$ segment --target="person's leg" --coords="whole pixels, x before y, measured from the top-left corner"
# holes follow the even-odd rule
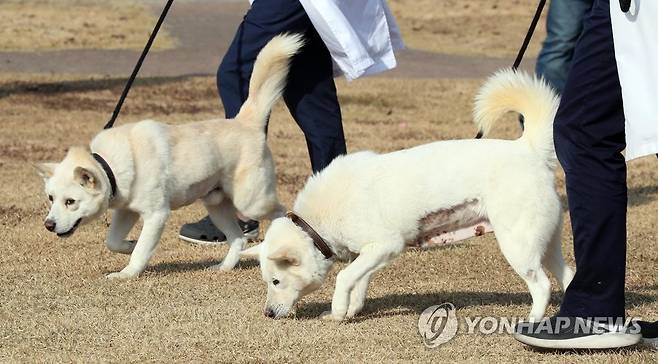
[[[255,0],[239,27],[233,40],[221,63],[217,73],[217,85],[221,100],[224,106],[226,118],[232,118],[236,116],[241,106],[248,96],[248,87],[255,60],[261,49],[275,36],[285,32],[310,34],[309,29],[313,29],[310,20],[298,0]],[[226,241],[226,236],[214,226],[209,217],[207,216],[196,223],[183,224],[179,236],[182,240],[198,244],[214,244]],[[329,162],[325,148],[317,152],[309,147],[312,166],[319,169]],[[255,221],[238,221],[246,237],[252,238],[258,235],[259,224]],[[291,79],[294,73],[313,80],[316,76],[312,73],[295,72],[296,56],[291,67]],[[326,93],[326,81],[316,88],[320,92],[310,92],[305,89],[298,92],[302,95]],[[308,55],[317,50],[317,44],[311,40],[312,50],[302,50],[305,59],[318,60]],[[287,89],[307,87],[311,83],[299,82],[288,83]],[[306,124],[314,119],[299,117],[292,111],[300,108],[290,108],[297,121]],[[306,133],[308,128],[301,127],[305,132],[307,140],[316,140],[315,134]],[[320,67],[318,74],[324,74],[326,67]],[[325,112],[316,107],[312,112]],[[342,151],[334,152],[335,156],[344,152],[344,145]],[[331,62],[327,51],[325,59]],[[335,100],[335,87],[332,93]],[[333,87],[333,78],[330,83]]]
[[[299,1],[293,0],[255,0],[246,14],[238,29],[230,46],[223,58],[217,72],[217,85],[220,97],[225,110],[226,118],[232,118],[236,116],[248,95],[248,87],[255,60],[261,49],[275,36],[285,32],[300,33],[305,33],[310,25],[310,21]]]
[[[596,0],[592,9],[585,19],[583,33],[577,44],[572,66],[554,123],[554,133],[556,153],[565,173],[576,260],[576,274],[567,289],[558,315],[547,322],[553,323],[553,331],[522,331],[514,337],[530,345],[554,348],[594,348],[617,347],[635,344],[641,338],[637,333],[613,332],[612,325],[608,325],[602,332],[577,332],[579,324],[593,324],[588,318],[609,318],[614,325],[624,318],[624,287],[626,252],[626,212],[627,196],[625,160],[621,153],[625,146],[623,105],[614,52],[608,0]],[[560,329],[554,330],[560,319],[564,320]]]
[[[337,156],[346,153],[346,147],[342,124],[341,110],[339,105],[333,75],[333,64],[329,51],[309,20],[308,29],[305,33],[305,46],[300,53],[292,61],[288,85],[284,94],[285,101],[292,115],[304,133],[307,144],[313,171],[317,172],[325,167]]]
[[[593,0],[553,0],[550,2],[546,25],[547,29],[547,35],[537,60],[536,67],[537,74],[543,76],[560,94],[564,87],[570,67],[576,42],[582,32],[583,19],[585,15],[592,7]]]
[[[245,63],[253,62],[256,56],[252,54],[246,54],[243,41],[245,25],[243,21],[239,26],[233,40],[221,62],[217,72],[216,78],[218,93],[225,112],[225,118],[230,119],[235,117],[238,113],[241,106],[247,98],[248,94],[248,82],[251,68],[245,70]]]
[[[625,130],[622,98],[615,58],[608,4],[607,0],[599,0],[585,23],[585,32],[576,52],[572,68],[554,124],[554,132],[556,152],[565,173],[577,269],[575,277],[567,289],[561,307],[560,316],[579,316],[624,317],[624,287],[626,252],[626,208],[627,202],[626,165],[622,152],[625,147]]]

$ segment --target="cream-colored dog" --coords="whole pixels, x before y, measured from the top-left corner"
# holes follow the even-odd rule
[[[100,132],[91,143],[91,153],[80,147],[71,148],[62,163],[46,163],[36,166],[45,181],[45,191],[53,205],[45,221],[46,228],[62,237],[71,235],[77,227],[99,216],[108,208],[115,209],[105,245],[112,251],[131,255],[128,265],[119,272],[108,274],[109,278],[132,278],[143,272],[159,241],[163,229],[171,211],[201,199],[215,225],[225,233],[230,244],[229,252],[218,268],[222,270],[230,270],[236,265],[246,241],[236,221],[236,211],[251,219],[280,217],[284,211],[276,196],[276,181],[272,156],[266,142],[265,125],[272,106],[280,96],[285,85],[290,59],[303,44],[299,35],[283,35],[274,38],[262,49],[256,61],[250,82],[248,98],[234,120],[210,120],[179,125],[168,125],[150,120],[120,126]],[[140,216],[144,225],[137,242],[125,241],[126,237]]]
[[[410,244],[416,245],[418,237],[455,231],[470,231],[473,236],[493,228],[501,250],[512,267],[526,282],[533,300],[530,319],[542,318],[550,298],[550,282],[543,267],[555,274],[563,290],[570,282],[574,273],[564,262],[560,244],[561,222],[560,202],[554,186],[555,160],[552,135],[552,123],[559,101],[555,94],[543,81],[512,71],[503,71],[493,76],[482,88],[475,102],[475,121],[485,136],[503,113],[513,109],[524,115],[526,130],[519,140],[460,140],[437,142],[383,155],[364,152],[339,157],[320,173],[311,177],[296,199],[293,215],[273,220],[262,244],[243,251],[243,256],[259,256],[262,275],[268,287],[265,315],[275,318],[286,316],[299,298],[319,288],[336,259],[352,262],[338,274],[330,312],[323,314],[326,318],[341,320],[355,316],[363,307],[369,282],[375,272],[385,266]]]

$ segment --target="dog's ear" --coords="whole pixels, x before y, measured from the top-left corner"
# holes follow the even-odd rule
[[[243,258],[253,258],[258,259],[261,251],[261,245],[263,244],[258,244],[250,248],[243,250],[239,255]]]
[[[77,166],[74,170],[74,177],[75,181],[85,188],[90,190],[97,191],[100,189],[100,185],[97,176],[91,171],[82,167]]]
[[[295,266],[298,266],[300,263],[300,258],[299,254],[289,247],[287,246],[283,246],[277,249],[268,256],[268,259],[272,260],[276,262],[283,263]]]
[[[59,165],[56,163],[36,163],[38,164],[34,164],[34,166],[37,172],[37,174],[45,180],[51,178],[57,165]]]

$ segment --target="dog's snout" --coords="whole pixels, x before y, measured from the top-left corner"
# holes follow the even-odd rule
[[[48,219],[46,221],[45,219],[44,225],[47,230],[52,232],[53,231],[55,230],[56,226],[56,224],[54,220]]]
[[[267,308],[266,310],[265,308],[264,314],[266,317],[273,318],[275,317],[275,312],[271,308]]]

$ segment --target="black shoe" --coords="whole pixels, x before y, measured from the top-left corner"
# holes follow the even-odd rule
[[[625,347],[637,344],[641,338],[638,326],[613,326],[604,321],[600,322],[576,317],[559,317],[555,316],[538,322],[522,322],[517,325],[514,336],[519,342],[535,347],[550,349],[605,349]]]
[[[190,243],[202,245],[218,245],[226,242],[226,235],[214,225],[208,216],[207,216],[197,222],[185,224],[181,227],[179,234],[179,238]],[[249,239],[253,239],[257,237],[259,232],[259,222],[252,220],[246,221],[237,220],[244,235]]]
[[[641,343],[642,345],[654,348],[658,348],[658,321],[653,322],[641,321],[635,321],[640,327],[642,338]]]

